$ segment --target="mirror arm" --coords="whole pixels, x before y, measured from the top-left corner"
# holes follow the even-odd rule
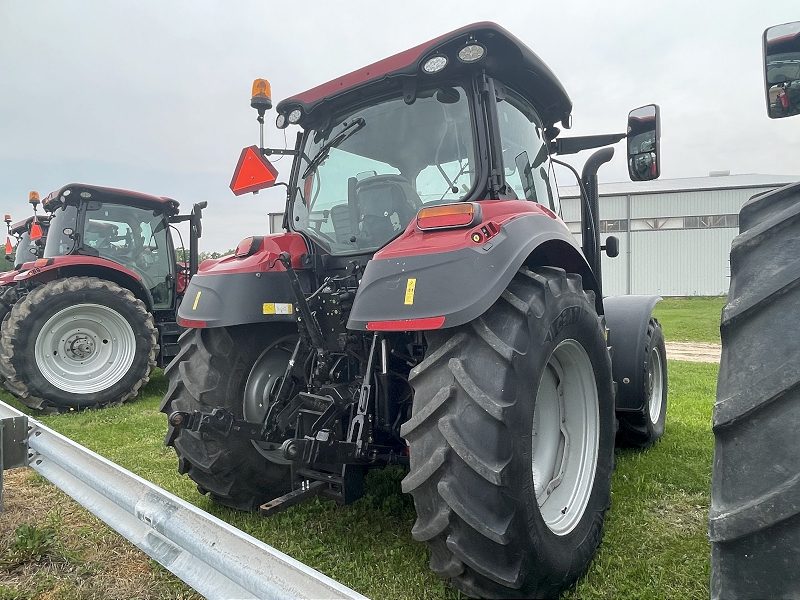
[[[565,155],[568,154],[574,154],[583,150],[598,148],[614,144],[627,137],[625,133],[619,133],[615,134],[607,134],[561,138],[550,141],[549,147],[551,154]]]

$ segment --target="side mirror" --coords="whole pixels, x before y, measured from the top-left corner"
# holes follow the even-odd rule
[[[644,181],[656,179],[660,174],[660,110],[658,105],[651,104],[633,110],[629,113],[627,131],[627,155],[629,175],[632,181]]]
[[[800,114],[800,21],[769,27],[763,35],[764,77],[768,116],[773,119],[786,117]]]
[[[609,236],[606,240],[605,245],[601,246],[601,250],[605,251],[608,257],[613,258],[617,257],[619,254],[619,239],[615,236]]]

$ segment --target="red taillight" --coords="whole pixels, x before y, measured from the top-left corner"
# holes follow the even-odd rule
[[[372,331],[404,331],[425,330],[438,329],[443,325],[445,318],[444,316],[416,319],[397,320],[385,321],[373,321],[367,323],[367,330]]]
[[[194,320],[184,319],[179,317],[178,320],[179,325],[186,328],[204,328],[208,325],[206,321]]]
[[[471,203],[458,203],[424,208],[420,210],[417,216],[417,224],[418,228],[424,231],[429,230],[466,227],[473,225],[477,220],[479,216],[479,207]]]

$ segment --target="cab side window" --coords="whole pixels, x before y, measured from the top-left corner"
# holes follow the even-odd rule
[[[498,103],[498,117],[503,153],[503,159],[506,184],[512,188],[518,197],[540,203],[557,213],[557,192],[554,188],[556,183],[550,179],[550,162],[541,122],[536,112],[521,99],[507,91],[506,98]]]

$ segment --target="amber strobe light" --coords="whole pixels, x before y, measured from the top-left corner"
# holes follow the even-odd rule
[[[258,109],[262,113],[272,107],[271,94],[271,87],[268,81],[264,79],[256,79],[253,84],[251,102],[251,107]]]
[[[417,225],[422,231],[438,229],[468,227],[473,224],[477,216],[476,206],[471,203],[457,203],[425,208],[421,209],[417,216]]]

